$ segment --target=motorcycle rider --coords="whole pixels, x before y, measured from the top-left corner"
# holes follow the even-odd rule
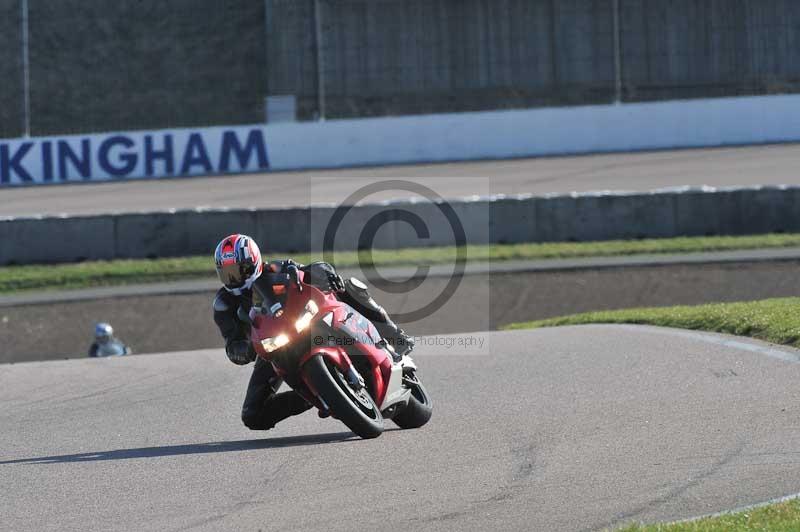
[[[221,240],[215,251],[216,271],[223,286],[217,293],[213,303],[214,319],[225,341],[226,353],[231,362],[241,366],[256,361],[249,383],[242,409],[242,422],[252,430],[267,430],[288,417],[302,413],[312,406],[294,391],[276,393],[282,382],[269,362],[257,356],[249,338],[250,326],[246,317],[254,303],[253,285],[266,269],[273,273],[289,273],[294,268],[304,272],[304,281],[322,290],[336,292],[338,298],[352,307],[372,322],[386,343],[393,347],[394,356],[398,358],[413,349],[413,340],[394,324],[386,312],[370,295],[365,284],[354,278],[344,281],[329,263],[315,262],[305,266],[288,259],[264,263],[258,245],[251,237],[241,234],[233,234]]]
[[[111,325],[104,322],[95,324],[94,335],[94,341],[90,346],[88,353],[88,357],[124,356],[132,353],[131,348],[115,337],[113,329]]]

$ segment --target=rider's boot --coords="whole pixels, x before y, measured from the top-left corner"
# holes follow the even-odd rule
[[[270,395],[259,408],[244,408],[242,414],[242,419],[245,425],[252,430],[268,430],[274,427],[278,423],[292,416],[302,413],[311,408],[311,405],[303,399],[300,395],[293,391],[287,391]]]
[[[373,323],[378,331],[384,339],[392,348],[394,361],[399,362],[403,356],[411,352],[415,345],[413,337],[409,336],[390,319],[386,315],[386,321],[382,323],[374,320]]]
[[[385,309],[379,305],[369,294],[367,286],[356,278],[352,277],[344,282],[345,288],[343,299],[371,321],[383,339],[391,348],[393,359],[398,362],[414,348],[414,338],[408,335],[390,319]]]

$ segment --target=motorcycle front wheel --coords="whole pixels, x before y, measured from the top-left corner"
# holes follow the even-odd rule
[[[431,419],[433,405],[430,397],[415,371],[407,371],[403,377],[403,382],[405,386],[411,390],[411,396],[406,406],[395,415],[392,419],[399,427],[405,429],[418,428],[426,424]]]
[[[378,437],[384,431],[384,423],[383,416],[366,388],[357,389],[350,385],[337,366],[327,361],[322,355],[316,355],[308,360],[304,366],[306,374],[320,397],[330,409],[331,413],[357,435],[366,439]]]

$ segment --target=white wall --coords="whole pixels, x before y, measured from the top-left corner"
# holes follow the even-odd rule
[[[267,142],[270,147],[272,168],[279,169],[496,158],[597,152],[800,141],[800,95],[773,96],[694,100],[650,103],[417,116],[274,125],[267,128]]]
[[[415,116],[318,122],[133,132],[77,136],[0,140],[0,186],[94,180],[156,178],[166,175],[204,175],[221,173],[478,159],[597,152],[800,141],[800,94],[631,104]],[[153,159],[151,172],[147,172],[146,141],[159,151],[171,143],[172,172],[168,172],[164,157]],[[67,145],[73,153],[83,156],[84,145],[90,146],[83,174],[58,148]]]

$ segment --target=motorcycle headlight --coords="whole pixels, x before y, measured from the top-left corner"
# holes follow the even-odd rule
[[[303,314],[296,320],[295,324],[295,328],[298,333],[302,332],[310,323],[313,318],[319,311],[318,305],[313,301],[309,301],[306,305]]]
[[[279,334],[277,337],[266,338],[261,341],[262,347],[269,353],[270,353],[288,344],[289,342],[289,337],[285,334]]]

